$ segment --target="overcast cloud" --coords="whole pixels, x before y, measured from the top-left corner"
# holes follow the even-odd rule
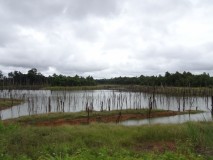
[[[132,76],[164,74],[166,71],[175,72],[189,71],[196,74],[206,72],[213,74],[213,0],[0,0],[0,69],[5,73],[16,70],[25,72],[32,68],[37,68],[43,75],[52,75],[53,73],[71,75],[77,74],[83,76],[91,75],[96,78],[108,78],[118,76]]]

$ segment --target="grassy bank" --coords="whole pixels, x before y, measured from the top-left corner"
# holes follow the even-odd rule
[[[18,99],[12,99],[4,98],[0,98],[0,110],[6,109],[12,107],[12,106],[21,104],[23,101]]]
[[[54,91],[69,90],[69,91],[74,90],[98,90],[102,89],[100,90],[107,89],[121,89],[125,88],[121,85],[100,85],[84,86],[52,86],[44,85],[46,86],[40,85],[24,85],[20,86],[3,86],[5,87],[0,89],[14,90],[12,89],[17,90],[50,90]]]
[[[112,124],[96,124],[72,126],[48,127],[22,127],[14,124],[5,126],[0,123],[0,159],[9,160],[15,159],[26,160],[30,159],[61,160],[81,160],[85,159],[92,160],[99,159],[101,160],[106,159],[111,160],[124,159],[137,160],[141,159],[148,160],[160,159],[185,160],[185,159],[196,160],[213,159],[213,143],[212,139],[213,135],[213,122],[189,122],[189,123],[174,125],[157,125],[128,127]]]
[[[95,85],[93,86],[53,86],[43,87],[43,89],[55,91],[60,90],[101,90],[116,89],[124,89],[124,86],[120,85]]]
[[[129,91],[135,91],[149,93],[153,93],[162,94],[178,96],[212,96],[213,94],[213,88],[205,87],[174,87],[156,86],[157,87],[150,86],[145,86],[136,85],[132,86],[126,86],[126,89]]]
[[[213,88],[205,87],[167,87],[155,86],[157,87],[150,86],[132,85],[97,85],[95,86],[75,86],[71,87],[71,86],[66,87],[60,86],[54,86],[44,87],[43,89],[51,90],[55,91],[56,90],[105,90],[109,89],[116,90],[129,91],[138,92],[153,93],[170,95],[179,96],[209,96],[213,95]]]
[[[102,122],[107,123],[112,122],[117,123],[117,122],[126,120],[131,119],[143,119],[156,117],[175,116],[173,115],[189,114],[189,111],[182,112],[174,111],[158,110],[160,109],[153,110],[149,113],[149,109],[136,109],[138,110],[132,109],[127,109],[129,110],[124,110],[100,111],[91,111],[88,116],[88,112],[84,111],[72,113],[63,113],[65,112],[53,113],[43,114],[37,115],[25,116],[17,118],[4,121],[6,123],[11,123],[11,122],[26,125],[24,124],[31,125],[53,125],[72,124],[72,125],[79,124],[87,124],[93,122]],[[191,109],[190,114],[194,114],[204,112],[202,111],[196,111],[192,110]]]
[[[41,86],[37,85],[29,86],[5,86],[4,89],[10,89],[10,90],[14,89],[23,90],[21,89],[32,90],[40,89],[56,91],[65,90],[69,91],[76,90],[116,90],[129,91],[138,92],[153,93],[170,95],[179,96],[212,96],[213,94],[213,88],[205,87],[173,87],[159,86],[153,87],[153,86],[133,85],[105,85],[83,86]]]

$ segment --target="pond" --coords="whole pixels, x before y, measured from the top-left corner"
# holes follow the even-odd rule
[[[154,118],[145,119],[141,120],[128,120],[121,122],[120,123],[120,124],[128,126],[136,126],[140,125],[155,124],[169,124],[167,123],[174,124],[178,124],[183,123],[189,121],[212,121],[212,116],[210,112],[203,112],[205,113],[194,114],[190,114],[178,115],[166,117]]]
[[[1,119],[7,119],[14,118],[26,115],[31,115],[44,113],[55,112],[75,112],[82,111],[86,109],[86,107],[93,107],[93,109],[98,111],[103,110],[112,110],[131,109],[135,109],[148,108],[151,99],[154,105],[152,106],[159,109],[169,110],[173,110],[175,111],[179,109],[182,110],[197,109],[207,111],[201,115],[202,118],[194,118],[200,120],[209,119],[210,110],[211,106],[211,97],[180,97],[164,95],[158,94],[154,95],[141,92],[132,92],[113,90],[106,90],[64,91],[35,90],[0,90],[0,98],[16,98],[23,99],[24,103],[20,105],[11,107],[12,108],[0,111]],[[168,121],[162,118],[158,119],[149,119],[149,123],[157,121],[164,123],[164,122],[169,122],[173,119],[181,119],[180,122],[189,115],[182,116],[174,117],[169,117]],[[146,120],[142,121],[136,121],[133,123],[145,123]],[[129,121],[125,124],[130,124],[134,122]],[[191,118],[190,121],[195,119]],[[192,118],[195,115],[191,115]]]

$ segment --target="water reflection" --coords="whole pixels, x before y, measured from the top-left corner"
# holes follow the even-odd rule
[[[147,108],[149,105],[149,100],[152,95],[147,93],[139,92],[128,92],[113,90],[102,90],[80,91],[59,91],[37,90],[0,90],[0,98],[14,98],[23,99],[24,103],[6,110],[0,111],[1,118],[4,119],[13,118],[25,115],[29,115],[45,113],[54,112],[75,112],[85,110],[88,105],[92,106],[96,111],[105,110],[111,110],[132,109],[136,109]],[[155,101],[157,109],[172,110],[178,111],[178,109],[182,110],[195,109],[203,110],[209,112],[209,108],[211,105],[211,99],[208,97],[182,97],[168,96],[157,94],[159,95],[155,95]],[[183,117],[178,117],[181,119],[185,119],[186,115]],[[208,114],[203,116],[208,118]],[[174,117],[169,119],[176,119]],[[192,118],[195,115],[191,115]]]
[[[189,121],[212,121],[212,117],[211,113],[207,112],[203,113],[197,114],[190,114],[192,115],[187,114],[183,115],[178,115],[166,117],[157,118],[153,118],[141,120],[129,120],[121,122],[120,123],[120,124],[128,126],[136,126],[150,124],[168,124],[168,123],[172,124],[176,124],[183,123]]]

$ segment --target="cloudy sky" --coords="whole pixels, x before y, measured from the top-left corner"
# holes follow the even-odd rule
[[[213,0],[0,0],[0,69],[5,73],[16,70],[26,72],[32,68],[37,68],[43,75],[52,75],[53,73],[69,75],[77,75],[86,76],[90,75],[96,78],[108,78],[118,76],[128,76],[153,75],[163,74],[167,71],[172,72],[178,71],[181,72],[185,70],[196,74],[199,73],[207,72],[213,75]]]

